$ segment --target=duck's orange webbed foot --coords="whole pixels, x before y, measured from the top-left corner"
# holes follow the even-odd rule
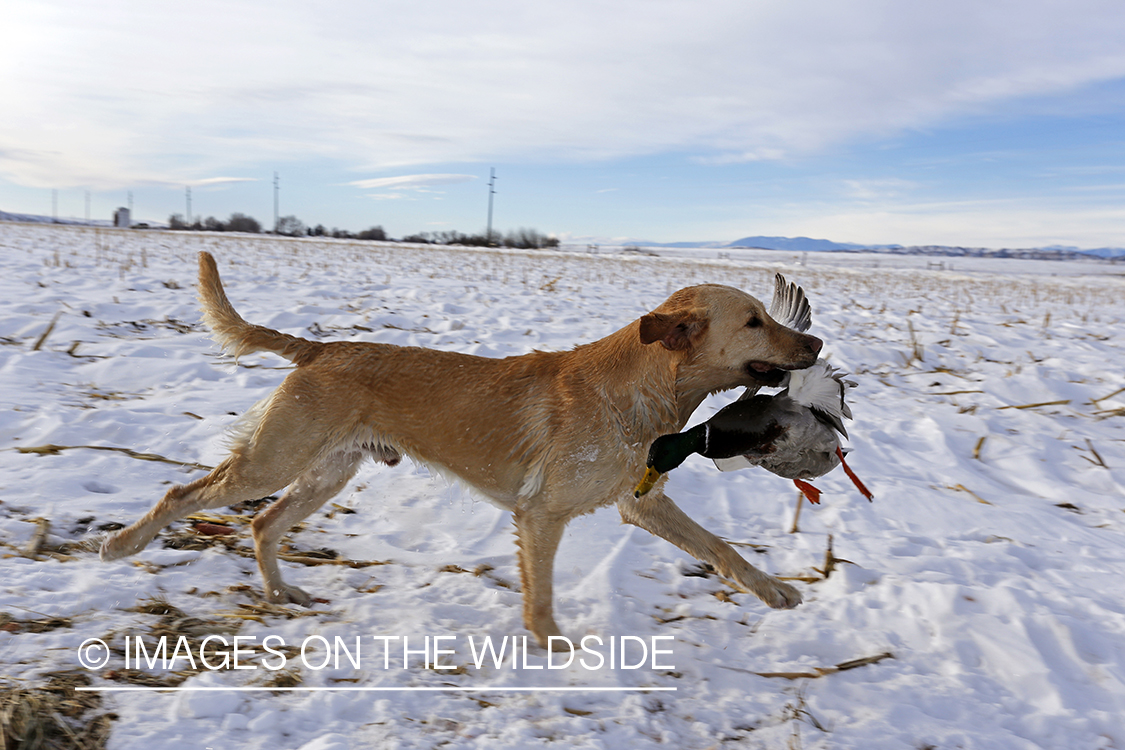
[[[800,479],[792,479],[795,485],[812,504],[819,504],[821,492],[818,488]]]

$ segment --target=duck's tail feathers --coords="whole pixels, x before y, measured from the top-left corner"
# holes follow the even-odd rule
[[[211,254],[205,251],[199,253],[199,281],[198,292],[203,312],[203,320],[211,330],[212,336],[226,352],[237,358],[244,354],[259,351],[273,352],[298,365],[309,363],[324,347],[324,343],[311,341],[247,322],[234,310],[225,293],[215,260]]]
[[[825,359],[820,359],[812,367],[788,373],[787,395],[797,403],[813,410],[819,417],[822,415],[829,420],[830,425],[842,434],[847,435],[842,423],[843,418],[852,419],[852,413],[844,397],[847,389],[855,386],[855,382],[844,379],[848,375],[830,365]]]

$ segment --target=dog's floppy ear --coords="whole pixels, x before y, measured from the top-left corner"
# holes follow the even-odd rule
[[[646,345],[659,341],[667,350],[680,351],[693,347],[707,328],[708,318],[702,309],[696,308],[668,313],[654,312],[647,314],[640,319],[639,333],[641,342]]]

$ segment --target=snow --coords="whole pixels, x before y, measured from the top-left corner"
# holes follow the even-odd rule
[[[258,645],[271,634],[293,648],[282,671],[250,658],[256,669],[204,670],[180,683],[182,688],[264,687],[283,671],[299,675],[300,685],[346,691],[238,692],[207,690],[105,693],[101,710],[115,713],[109,747],[486,748],[564,747],[1125,748],[1125,394],[1122,389],[1125,280],[1110,264],[960,258],[938,270],[911,256],[809,255],[760,251],[717,253],[508,252],[339,241],[0,224],[0,610],[19,622],[0,628],[0,674],[37,685],[48,672],[80,668],[78,646],[93,637],[120,649],[126,636],[149,635],[161,617],[135,610],[157,595],[193,619],[198,632]],[[556,617],[576,645],[585,636],[672,649],[637,669],[604,665],[550,670],[545,652],[525,651],[510,515],[408,462],[392,469],[369,463],[343,492],[290,536],[302,555],[325,547],[361,567],[282,563],[288,580],[325,600],[310,609],[258,610],[260,583],[245,524],[236,524],[231,548],[172,549],[162,543],[189,527],[180,521],[135,557],[103,565],[82,540],[97,540],[104,524],[133,522],[171,485],[200,476],[200,470],[82,446],[114,447],[212,466],[224,456],[226,429],[285,376],[289,364],[268,355],[223,359],[201,325],[194,295],[195,253],[213,251],[234,305],[247,320],[308,337],[376,341],[498,356],[565,348],[609,334],[687,284],[720,281],[768,298],[778,269],[806,288],[830,362],[853,374],[850,464],[877,496],[866,503],[840,470],[818,480],[823,505],[802,509],[799,533],[790,533],[797,492],[790,483],[756,469],[724,474],[696,456],[671,474],[668,491],[690,515],[770,573],[798,578],[805,604],[780,612],[730,588],[672,545],[621,522],[612,507],[570,523],[556,563]],[[363,663],[307,667],[296,650],[302,643],[362,638]],[[518,644],[520,662],[474,666],[469,644]],[[106,667],[91,671],[94,686],[117,687],[124,656],[117,650]],[[889,658],[794,679],[757,673],[803,673],[889,652]],[[703,420],[738,395],[733,391],[709,398],[692,419]],[[25,557],[42,517],[51,522],[41,555]],[[71,618],[70,626],[41,630],[17,624],[47,617]],[[829,534],[838,561],[827,580],[822,574]],[[14,450],[47,445],[72,447],[42,456]],[[424,668],[440,635],[440,667]],[[672,691],[612,692],[593,688],[676,688]],[[58,321],[37,352],[32,349],[58,312]],[[570,690],[502,692],[502,686]]]

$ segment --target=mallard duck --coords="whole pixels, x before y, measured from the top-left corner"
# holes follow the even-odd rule
[[[636,488],[635,496],[639,497],[648,492],[660,475],[677,467],[693,452],[711,458],[722,472],[758,465],[777,475],[791,479],[811,503],[818,503],[821,491],[806,481],[824,475],[840,464],[861,493],[871,501],[874,497],[847,465],[838,436],[848,436],[842,420],[853,417],[844,397],[847,389],[857,385],[822,358],[808,369],[787,372],[781,384],[784,390],[772,396],[758,394],[759,387],[748,387],[738,400],[719,411],[709,420],[685,432],[661,436],[650,445],[645,476]],[[775,280],[775,292],[768,314],[779,322],[803,333],[811,324],[811,308],[802,289],[777,273]]]
[[[710,456],[721,471],[730,471],[752,466],[760,466],[777,475],[790,479],[813,504],[819,503],[821,491],[806,481],[822,476],[840,465],[864,497],[871,501],[874,497],[846,463],[839,436],[848,437],[841,418],[853,418],[844,397],[845,391],[857,384],[823,360],[819,360],[812,367],[787,374],[784,391],[772,396],[757,395],[734,403],[759,403],[765,417],[774,420],[783,426],[783,435],[778,439],[760,446],[753,446],[733,457]]]

